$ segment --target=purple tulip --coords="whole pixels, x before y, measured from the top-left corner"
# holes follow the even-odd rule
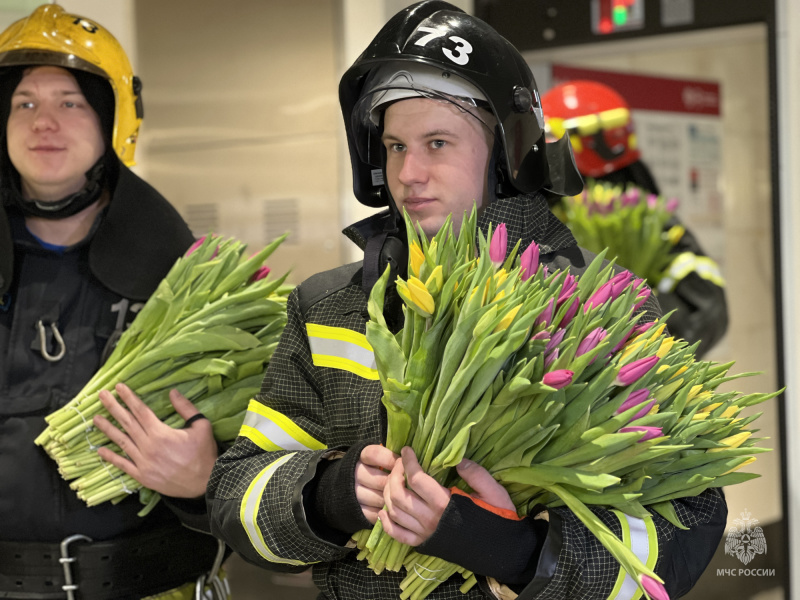
[[[575,356],[578,357],[592,350],[606,337],[607,333],[605,329],[598,327],[591,331],[580,343],[577,348]]]
[[[627,288],[633,278],[633,274],[629,271],[625,270],[620,272],[610,279],[608,283],[611,283],[611,299],[614,300]]]
[[[571,306],[568,308],[558,326],[563,328],[567,326],[571,321],[574,317],[578,310],[580,305],[580,299],[576,296],[573,301]]]
[[[533,335],[530,339],[530,341],[538,340],[549,341],[551,338],[551,333],[546,330],[542,330]]]
[[[635,390],[629,394],[627,398],[617,410],[614,415],[620,414],[633,407],[638,405],[647,400],[649,393],[649,389],[645,388],[643,389]]]
[[[549,326],[552,320],[554,308],[554,302],[552,298],[549,299],[547,306],[543,312],[537,317],[534,323],[534,329],[541,326],[545,327]]]
[[[631,188],[622,194],[622,206],[631,206],[636,205],[639,201],[641,194],[639,188]]]
[[[637,325],[634,327],[632,332],[634,336],[640,335],[644,333],[653,327],[654,323],[653,321]]]
[[[490,245],[490,258],[493,264],[498,268],[505,260],[507,248],[507,232],[505,223],[501,223],[493,233]]]
[[[643,432],[644,434],[637,442],[643,442],[655,438],[663,436],[662,427],[646,426],[627,426],[619,429],[619,433],[636,432]]]
[[[571,274],[567,274],[564,280],[557,302],[557,306],[561,306],[562,303],[571,297],[577,288],[577,282],[575,276]]]
[[[601,306],[612,299],[612,287],[613,285],[610,280],[601,286],[584,304],[584,312],[588,312],[592,308]]]
[[[545,354],[544,367],[547,368],[554,362],[558,359],[559,355],[559,348],[555,347],[551,352]]]
[[[561,328],[554,334],[552,336],[545,349],[545,353],[548,353],[552,351],[557,348],[562,341],[565,335],[566,331],[565,329]]]
[[[648,414],[657,401],[654,398],[647,402],[647,398],[649,395],[649,390],[644,389],[642,390],[638,390],[630,395],[615,413],[615,415],[621,414],[629,409],[643,404],[643,407],[633,415],[630,419],[631,422],[641,418]],[[644,392],[643,394],[639,394],[638,392]]]
[[[250,283],[260,280],[266,277],[270,272],[270,268],[266,266],[262,266],[253,274],[249,280]]]
[[[644,574],[640,576],[640,580],[643,587],[652,600],[670,600],[669,596],[663,585],[651,577]]]
[[[656,363],[660,360],[658,356],[651,356],[638,359],[622,367],[614,381],[615,385],[623,386],[627,386],[638,380],[653,368]]]
[[[574,373],[573,371],[565,369],[561,369],[552,371],[545,374],[542,381],[544,384],[556,389],[560,389],[570,384],[572,380]]]
[[[538,269],[539,251],[539,246],[533,241],[522,254],[520,259],[522,272],[522,280],[525,281],[535,274]]]
[[[634,311],[638,310],[649,298],[652,292],[649,287],[644,287],[638,292],[637,297],[637,301],[634,306]]]
[[[676,211],[679,205],[679,200],[676,198],[670,198],[666,203],[665,207],[668,212],[673,213]]]

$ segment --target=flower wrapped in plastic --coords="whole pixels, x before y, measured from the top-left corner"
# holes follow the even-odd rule
[[[604,260],[602,252],[579,277],[565,271],[550,272],[538,263],[538,249],[534,243],[518,256],[519,243],[508,253],[502,223],[487,240],[477,229],[474,209],[455,236],[450,219],[430,241],[407,220],[410,252],[408,279],[397,279],[397,290],[404,302],[405,326],[394,335],[382,317],[389,271],[378,282],[370,294],[367,338],[374,351],[388,416],[386,447],[398,453],[404,445],[413,448],[424,471],[446,487],[470,491],[454,467],[465,457],[481,465],[506,487],[521,517],[536,505],[567,506],[619,561],[649,599],[662,581],[594,515],[588,506],[610,507],[641,518],[654,511],[683,528],[669,500],[699,494],[708,488],[736,484],[758,476],[738,471],[766,449],[757,447],[748,426],[756,417],[741,418],[739,411],[778,395],[717,392],[719,385],[741,376],[726,375],[731,365],[697,361],[689,344],[666,335],[664,322],[639,323],[638,311],[651,293],[642,280]],[[362,558],[376,571],[407,569],[400,598],[424,599],[443,579],[460,572],[465,579],[462,592],[476,583],[473,573],[435,557],[422,555],[384,534],[380,522],[355,536]],[[436,571],[436,579],[422,575]]]

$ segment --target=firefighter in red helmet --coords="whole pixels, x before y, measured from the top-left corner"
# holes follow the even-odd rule
[[[558,84],[542,96],[542,102],[548,136],[559,139],[568,135],[578,169],[585,178],[622,186],[635,186],[649,194],[660,195],[660,190],[650,170],[642,160],[630,107],[623,97],[609,86],[591,80],[573,80]],[[718,264],[705,254],[697,240],[684,226],[684,232],[671,251],[674,256],[664,271],[657,288],[659,301],[665,313],[675,309],[667,323],[672,333],[692,343],[699,341],[697,357],[704,355],[727,332],[728,314],[723,280]],[[668,229],[679,223],[673,216],[667,224]]]

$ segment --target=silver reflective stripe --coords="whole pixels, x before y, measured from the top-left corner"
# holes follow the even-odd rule
[[[377,368],[373,352],[353,343],[347,341],[321,338],[314,337],[310,337],[309,341],[311,348],[312,354],[334,356],[351,360],[365,367],[372,369]]]
[[[628,546],[644,565],[653,568],[657,558],[657,538],[650,538],[657,535],[651,518],[647,521],[626,514],[615,510],[613,512],[620,520],[623,536],[623,543]],[[643,595],[637,582],[620,566],[620,577],[624,574],[624,578],[615,595],[610,596],[610,600],[636,600]]]
[[[301,451],[326,449],[325,445],[310,435],[285,415],[255,400],[251,400],[239,434],[246,437],[266,451],[291,450]]]
[[[261,471],[251,483],[243,498],[240,513],[240,519],[255,550],[265,559],[269,562],[301,566],[308,564],[301,561],[283,558],[276,555],[269,549],[257,524],[260,503],[265,489],[271,478],[277,469],[293,457],[295,453],[291,453],[279,458]]]

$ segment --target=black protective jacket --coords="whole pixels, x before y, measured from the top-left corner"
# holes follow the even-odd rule
[[[313,565],[314,580],[321,590],[320,600],[385,600],[398,597],[398,586],[404,575],[386,572],[376,577],[347,542],[352,533],[369,526],[355,499],[353,470],[361,447],[385,440],[386,419],[380,382],[369,368],[371,351],[366,343],[367,299],[363,284],[368,265],[352,264],[314,276],[293,291],[288,300],[288,322],[278,348],[268,367],[261,393],[252,402],[239,439],[218,461],[208,486],[212,531],[250,562],[272,570],[298,571]],[[477,564],[468,567],[482,575],[481,557],[490,557],[509,578],[479,577],[479,586],[462,595],[460,575],[445,581],[428,597],[432,600],[504,598],[583,600],[609,598],[620,576],[619,565],[567,509],[549,510],[549,522],[528,518],[515,525],[497,524],[454,495],[435,534],[418,550],[451,560],[455,551]],[[704,569],[722,536],[727,512],[724,500],[716,490],[675,504],[676,511],[691,530],[683,533],[656,515],[647,526],[651,551],[648,562],[667,578],[673,599],[688,591]],[[592,257],[578,247],[570,231],[549,212],[545,199],[536,195],[493,201],[480,216],[479,226],[485,231],[489,222],[506,223],[509,240],[522,239],[522,249],[534,239],[540,245],[541,261],[552,269],[568,267],[580,274]],[[345,232],[363,247],[383,226],[379,215]],[[620,536],[620,518],[610,511],[597,510],[599,516]],[[660,315],[657,303],[648,304],[645,321]],[[510,560],[517,561],[512,570],[507,568]],[[517,552],[525,544],[527,554]]]
[[[175,209],[154,189],[121,164],[112,200],[87,239],[61,253],[45,249],[26,229],[23,216],[12,207],[0,208],[0,248],[4,248],[0,303],[0,542],[58,542],[71,534],[83,534],[95,540],[117,540],[151,530],[164,532],[163,557],[169,559],[170,540],[190,536],[198,550],[198,572],[207,571],[218,546],[214,539],[183,526],[177,516],[194,529],[209,531],[203,502],[175,500],[161,503],[144,519],[136,514],[142,507],[136,494],[116,505],[106,503],[89,509],[58,474],[55,463],[32,441],[45,427],[44,417],[70,400],[101,365],[101,358],[114,339],[132,319],[177,258],[194,242],[190,231]],[[54,357],[60,348],[53,333],[57,330],[64,340],[64,358],[54,362],[46,360],[42,350]],[[143,592],[160,591],[148,589],[145,578]],[[45,333],[43,349],[39,330]],[[0,592],[5,591],[3,581],[0,576]]]

